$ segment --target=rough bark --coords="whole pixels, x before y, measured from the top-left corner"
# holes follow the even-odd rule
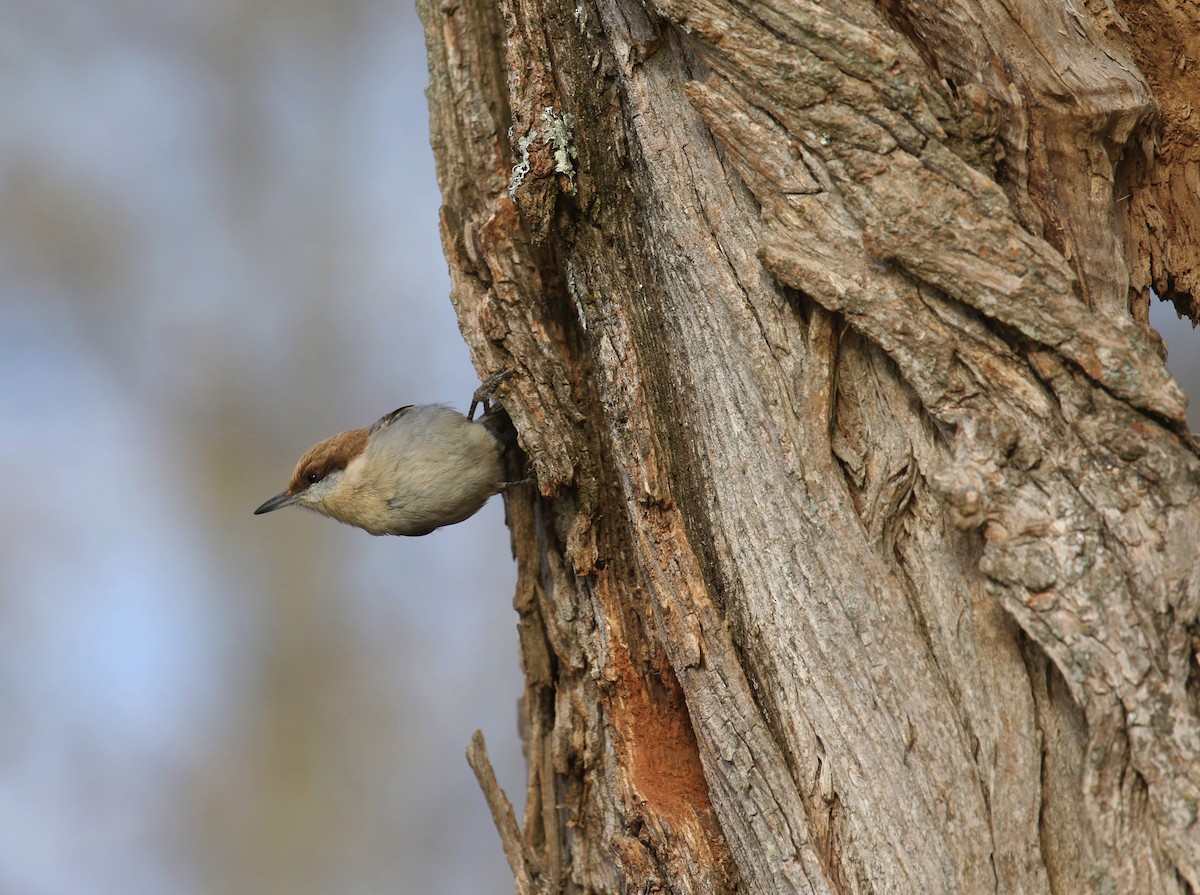
[[[1200,459],[1183,422],[1185,398],[1163,367],[1146,315],[1151,285],[1192,315],[1198,215],[1195,147],[1181,108],[1195,72],[1173,75],[1158,38],[1109,3],[956,2],[701,2],[610,0],[419,0],[429,46],[431,126],[444,199],[442,230],[460,322],[480,372],[517,371],[501,390],[539,485],[506,497],[520,573],[516,601],[527,686],[522,712],[529,775],[520,849],[500,822],[521,892],[1183,892],[1200,890],[1200,672],[1196,656],[1200,594]]]

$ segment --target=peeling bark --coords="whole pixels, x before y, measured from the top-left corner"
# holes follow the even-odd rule
[[[527,684],[522,713],[529,774],[517,875],[520,892],[1188,892],[1200,889],[1200,671],[1196,656],[1200,594],[1200,457],[1182,419],[1187,400],[1164,368],[1145,314],[1151,285],[1192,314],[1195,194],[1163,186],[1196,174],[1180,103],[1188,82],[1172,76],[1143,18],[1101,0],[1076,7],[1015,2],[701,2],[420,0],[429,45],[431,128],[443,194],[442,231],[459,319],[480,372],[517,371],[501,388],[539,487],[506,495],[519,571],[516,605]],[[502,805],[488,792],[511,861],[518,852]]]

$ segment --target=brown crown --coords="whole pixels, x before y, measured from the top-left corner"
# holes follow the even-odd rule
[[[370,429],[360,428],[341,433],[317,444],[311,448],[302,456],[293,473],[286,494],[293,495],[305,490],[312,484],[307,480],[311,473],[316,473],[320,480],[334,470],[342,470],[366,448]]]

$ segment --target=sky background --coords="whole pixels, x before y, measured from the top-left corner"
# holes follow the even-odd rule
[[[499,498],[468,522],[418,539],[376,538],[299,510],[253,518],[252,509],[282,489],[299,454],[316,441],[410,402],[448,402],[465,410],[477,381],[451,307],[436,223],[439,199],[429,147],[424,42],[411,4],[378,0],[5,0],[0,55],[0,464],[8,473],[0,503],[0,892],[24,895],[190,895],[194,893],[511,893],[511,875],[464,753],[473,729],[483,728],[502,784],[520,804],[524,778],[515,718],[521,685],[512,599],[515,573]]]
[[[0,505],[0,893],[36,895],[202,895],[225,893],[478,895],[513,891],[498,839],[463,754],[473,729],[483,728],[502,784],[521,810],[524,776],[515,723],[521,684],[512,600],[515,572],[499,499],[466,523],[417,539],[376,538],[296,510],[255,518],[250,511],[283,488],[295,460],[311,443],[411,402],[445,401],[464,409],[477,382],[451,308],[437,230],[438,195],[428,140],[423,39],[410,4],[378,0],[5,0],[0,52],[0,463],[6,475]],[[1161,305],[1152,316],[1173,349],[1171,363],[1192,395],[1200,370],[1197,334]]]

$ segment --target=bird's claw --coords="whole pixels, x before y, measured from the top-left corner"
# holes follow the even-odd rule
[[[478,406],[482,405],[485,417],[490,410],[490,399],[498,386],[512,375],[514,371],[506,369],[493,375],[475,390],[467,416],[468,420],[473,420],[475,412]]]

